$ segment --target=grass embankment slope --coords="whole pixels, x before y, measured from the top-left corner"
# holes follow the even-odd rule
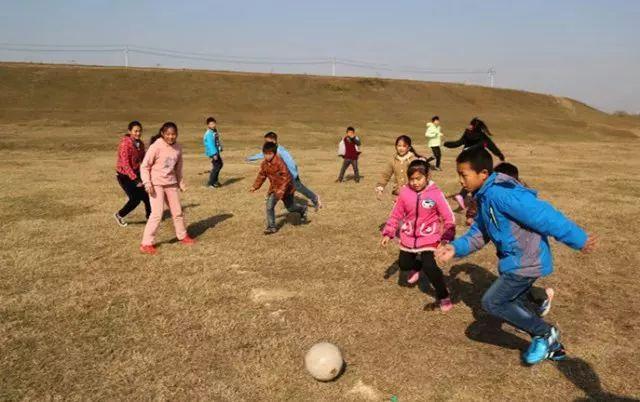
[[[610,116],[573,100],[523,92],[449,84],[355,78],[338,78],[64,66],[5,64],[0,65],[0,128],[1,169],[0,220],[0,399],[55,399],[374,400],[396,395],[402,400],[513,400],[607,398],[640,395],[638,294],[639,234],[638,119]],[[478,115],[486,120],[507,157],[519,166],[524,180],[578,222],[601,236],[601,248],[589,257],[555,245],[556,273],[539,283],[556,288],[558,296],[549,319],[559,324],[571,358],[565,362],[522,368],[518,356],[528,339],[490,319],[480,308],[480,297],[496,275],[493,247],[445,269],[456,306],[448,315],[422,309],[434,299],[416,288],[400,288],[384,275],[397,259],[397,248],[379,249],[379,229],[394,202],[390,196],[377,202],[372,191],[380,170],[392,154],[396,135],[411,134],[419,151],[426,152],[423,136],[424,122],[435,113],[442,117],[447,138],[456,138],[471,117]],[[144,222],[141,209],[130,215],[128,228],[117,227],[110,216],[125,200],[114,178],[115,147],[128,120],[142,120],[147,139],[165,119],[180,124],[180,140],[185,146],[185,173],[189,190],[181,196],[190,230],[200,243],[191,249],[174,242],[170,221],[162,223],[158,257],[141,256],[137,250]],[[277,235],[263,238],[264,195],[247,194],[258,167],[244,163],[242,158],[260,146],[263,132],[274,129],[297,159],[304,182],[322,196],[326,207],[305,226],[284,225]],[[329,385],[312,381],[301,368],[303,351],[319,340],[330,340],[343,348],[349,366],[343,377]],[[335,156],[337,142],[347,125],[357,126],[365,144],[361,164],[364,182],[333,184],[339,164]],[[226,146],[221,190],[212,191],[203,187],[209,165],[200,148],[205,116],[217,116]],[[457,190],[452,151],[446,151],[443,171],[433,177],[447,193]]]

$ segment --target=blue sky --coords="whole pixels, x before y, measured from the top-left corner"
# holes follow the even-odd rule
[[[261,1],[97,1],[5,1],[0,14],[0,42],[60,45],[99,45],[124,44],[235,56],[281,59],[338,58],[360,60],[394,66],[416,66],[430,68],[484,69],[495,66],[497,86],[572,97],[608,111],[625,110],[640,114],[640,1],[630,0],[505,1],[499,0],[467,1],[304,1],[287,0]],[[330,66],[247,65],[174,59],[140,54],[130,54],[130,64],[284,72],[330,73]],[[101,53],[51,54],[0,51],[1,60],[70,61],[109,64],[122,63],[122,55]],[[487,75],[465,76],[423,75],[403,72],[366,70],[338,65],[338,75],[374,75],[432,80],[450,80],[487,84]]]

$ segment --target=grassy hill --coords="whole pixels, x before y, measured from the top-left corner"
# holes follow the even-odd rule
[[[174,120],[182,125],[200,127],[205,117],[211,114],[221,117],[222,126],[260,130],[275,129],[303,133],[341,132],[347,125],[353,125],[370,134],[407,133],[421,134],[426,120],[435,114],[441,115],[446,132],[459,134],[471,117],[482,116],[498,137],[562,139],[579,140],[599,137],[632,138],[640,124],[638,119],[610,115],[570,99],[519,91],[458,84],[365,78],[338,78],[313,76],[230,73],[188,70],[134,69],[0,63],[0,121],[7,123],[31,121],[50,122],[61,124],[122,124],[132,119],[158,123],[164,120]]]

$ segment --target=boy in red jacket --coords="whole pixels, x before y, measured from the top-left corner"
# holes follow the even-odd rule
[[[265,235],[275,234],[278,230],[275,220],[275,206],[278,200],[282,200],[289,212],[296,212],[300,214],[302,223],[307,223],[307,206],[296,203],[294,198],[295,188],[292,177],[283,160],[276,154],[278,145],[272,142],[266,142],[263,146],[263,151],[264,159],[261,165],[259,173],[254,184],[249,191],[254,192],[259,189],[268,177],[270,185],[266,202],[267,222],[267,227],[264,232]]]
[[[344,158],[339,176],[336,182],[343,182],[345,172],[349,165],[353,166],[354,175],[354,179],[357,184],[360,180],[358,165],[358,159],[360,152],[361,141],[358,136],[355,135],[355,129],[352,127],[348,127],[346,131],[346,135],[340,143],[338,155]]]

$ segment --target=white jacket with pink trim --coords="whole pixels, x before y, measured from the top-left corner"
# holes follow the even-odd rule
[[[396,201],[395,205],[383,230],[382,235],[394,239],[401,221],[400,236],[400,248],[405,251],[414,252],[433,250],[442,242],[451,242],[455,236],[455,217],[443,193],[436,184],[430,181],[424,190],[417,192],[407,186],[402,187]]]

